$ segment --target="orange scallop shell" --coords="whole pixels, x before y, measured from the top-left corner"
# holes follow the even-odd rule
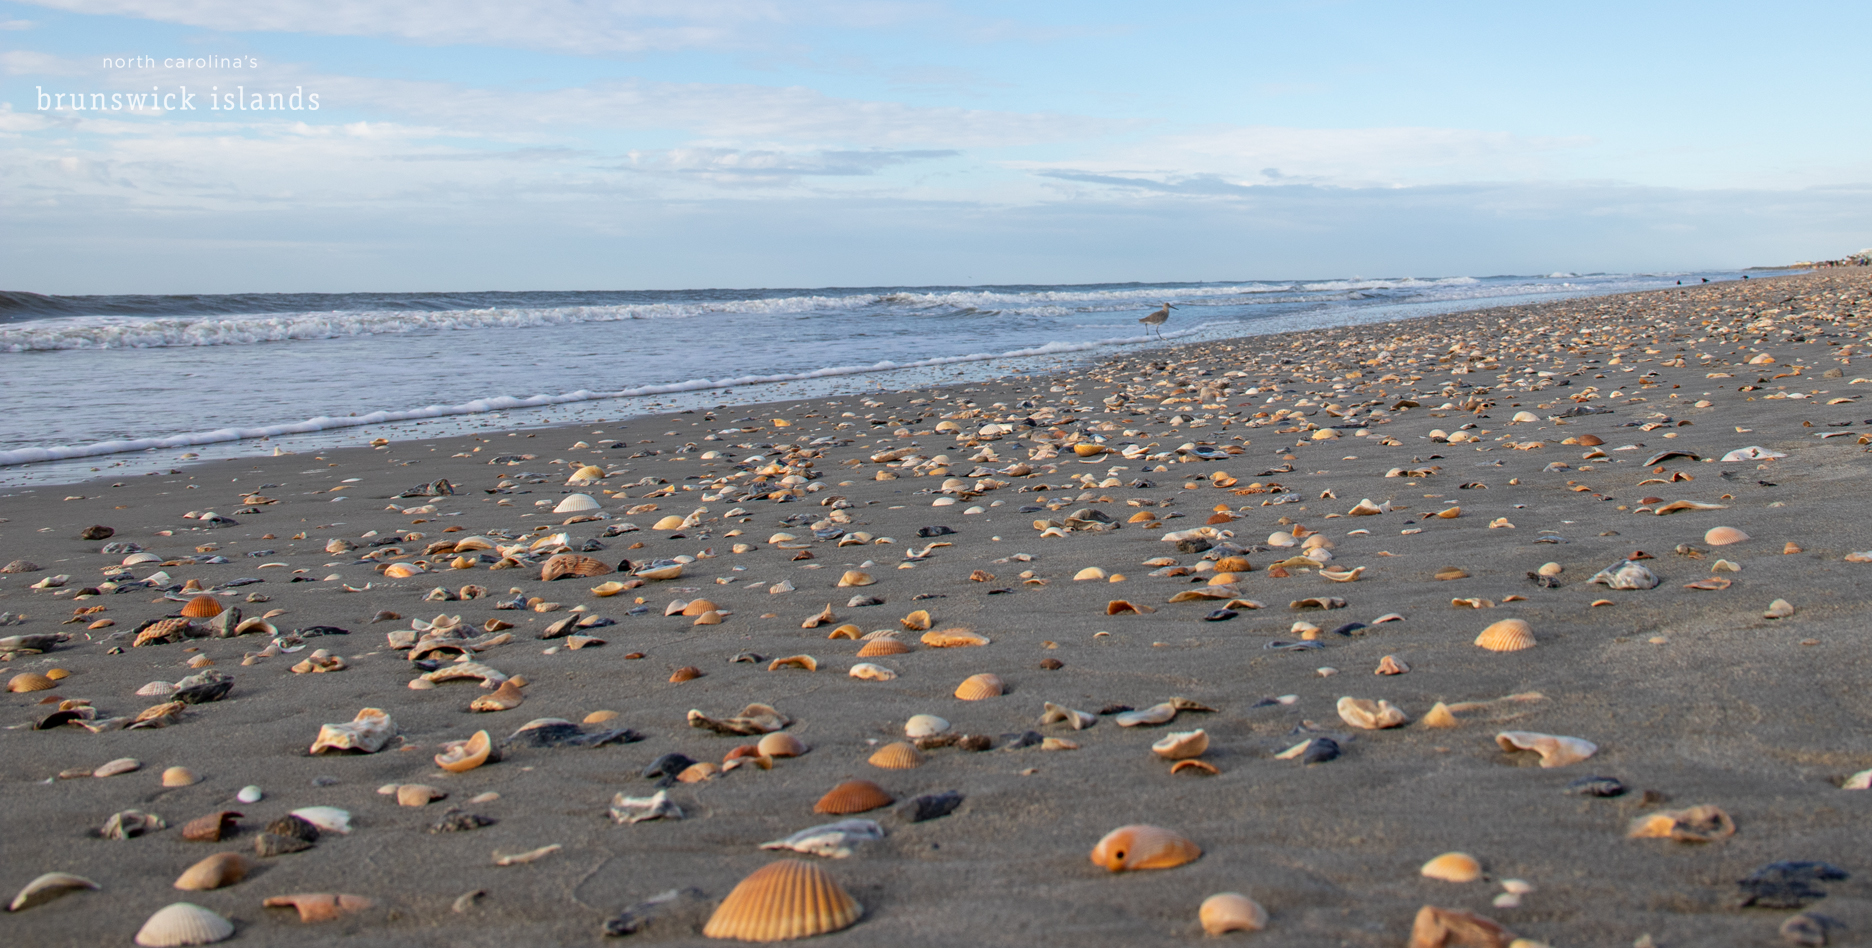
[[[924,631],[930,629],[933,623],[931,616],[927,610],[915,610],[899,621],[908,631]]]
[[[18,693],[46,690],[56,687],[55,681],[48,676],[34,672],[22,672],[9,680],[8,691]]]
[[[689,602],[681,611],[681,615],[688,617],[696,617],[710,611],[719,611],[715,603],[705,599],[697,599]]]
[[[849,927],[861,918],[864,910],[827,872],[815,865],[796,860],[784,860],[767,865],[744,879],[729,893],[704,926],[703,934],[710,938],[765,942],[803,938]]]
[[[913,744],[906,742],[894,742],[882,746],[868,758],[868,762],[874,766],[886,769],[910,769],[920,766],[923,762],[923,757]]]
[[[957,627],[942,630],[926,632],[921,636],[922,644],[937,648],[958,647],[970,647],[987,645],[990,641],[987,637],[966,628]]]
[[[973,701],[998,696],[1004,693],[1004,685],[998,677],[992,674],[984,673],[970,676],[957,687],[955,694],[958,699]]]
[[[894,638],[879,638],[866,643],[857,653],[857,657],[875,657],[909,653],[912,649],[908,644]]]
[[[1488,650],[1499,652],[1518,651],[1534,647],[1536,642],[1530,627],[1525,621],[1518,619],[1505,619],[1490,625],[1481,632],[1473,644]]]
[[[840,815],[864,812],[889,805],[895,800],[888,792],[872,781],[855,778],[835,786],[817,801],[813,808],[815,813],[822,814]]]
[[[185,617],[194,618],[212,618],[218,615],[223,611],[223,607],[217,598],[211,595],[201,595],[192,599],[181,609],[180,614]]]
[[[808,748],[801,740],[791,734],[776,731],[765,735],[758,741],[756,747],[758,754],[773,757],[797,757],[807,752]]]
[[[570,576],[587,578],[612,573],[613,569],[602,561],[589,557],[572,554],[557,554],[548,559],[541,567],[541,581],[550,581]]]
[[[1121,827],[1107,834],[1092,850],[1091,858],[1094,863],[1113,872],[1133,870],[1170,868],[1191,862],[1200,857],[1202,852],[1197,844],[1175,831],[1142,824]]]

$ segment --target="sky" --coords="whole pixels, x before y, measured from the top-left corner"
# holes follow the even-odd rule
[[[1027,3],[710,0],[316,0],[45,0],[0,3],[0,289],[67,294],[953,285],[1665,271],[1769,265],[1839,256],[1872,244],[1872,108],[1862,38],[1872,34],[1872,5],[1823,3],[1770,17],[1760,5],[1713,2],[1528,4],[1335,2]]]

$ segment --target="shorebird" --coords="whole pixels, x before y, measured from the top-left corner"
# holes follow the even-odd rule
[[[1138,320],[1150,327],[1160,327],[1169,319],[1170,311],[1176,307],[1166,302],[1159,309],[1148,314]],[[1161,328],[1157,332],[1161,339]]]

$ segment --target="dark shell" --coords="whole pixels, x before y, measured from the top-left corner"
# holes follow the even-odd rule
[[[1821,881],[1840,881],[1849,878],[1849,873],[1828,863],[1807,861],[1779,861],[1757,869],[1738,882],[1741,892],[1740,906],[1779,909],[1799,909],[1807,902],[1825,898],[1828,893],[1812,884]]]
[[[1615,778],[1600,776],[1587,776],[1569,782],[1565,788],[1566,792],[1574,795],[1607,798],[1620,796],[1627,792],[1626,786]]]
[[[81,539],[89,541],[103,540],[108,539],[114,535],[114,529],[108,526],[94,525],[83,530],[79,535]]]
[[[989,750],[992,746],[992,740],[984,735],[965,735],[956,741],[956,746],[964,750],[980,752]]]
[[[289,815],[273,821],[264,828],[266,833],[303,840],[308,843],[316,842],[320,836],[320,831],[313,823],[297,816]]]
[[[433,834],[448,832],[468,831],[496,824],[497,820],[493,818],[471,813],[453,811],[444,815],[443,818],[429,827],[429,832]]]
[[[1329,737],[1316,737],[1309,741],[1306,748],[1299,757],[1303,764],[1321,763],[1333,760],[1341,756],[1342,751],[1338,743]]]
[[[264,831],[255,838],[255,851],[259,857],[270,857],[307,850],[313,847],[314,843],[301,838]]]
[[[951,791],[944,791],[919,796],[903,802],[896,807],[895,812],[904,821],[914,823],[943,817],[955,810],[964,800],[962,793]]]
[[[658,758],[642,771],[641,776],[646,779],[655,779],[674,776],[697,762],[683,754],[671,752]]]
[[[219,680],[205,682],[179,689],[170,696],[172,701],[191,705],[207,703],[220,700],[230,692],[234,684],[232,678],[224,678]]]

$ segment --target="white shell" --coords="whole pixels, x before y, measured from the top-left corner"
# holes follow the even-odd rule
[[[178,690],[177,686],[172,683],[164,681],[153,681],[138,689],[135,693],[138,696],[166,696]]]
[[[231,922],[213,911],[191,903],[178,902],[160,909],[147,920],[135,936],[136,943],[147,948],[174,948],[178,946],[203,945],[227,939],[235,932]]]
[[[290,815],[296,816],[312,824],[320,830],[344,834],[350,833],[350,815],[347,811],[333,807],[316,806],[293,810]]]
[[[580,493],[575,493],[564,498],[554,509],[553,513],[574,513],[600,509],[601,504],[589,495]]]
[[[852,677],[866,680],[881,681],[887,681],[892,680],[898,676],[893,670],[871,663],[857,663],[847,672]]]
[[[258,802],[263,798],[264,794],[260,787],[256,785],[249,785],[240,789],[236,795],[238,802],[251,804]]]
[[[913,715],[907,722],[904,729],[907,737],[913,738],[934,736],[947,732],[951,726],[949,722],[937,716],[925,714]]]
[[[98,884],[86,878],[62,872],[51,872],[40,875],[25,886],[8,906],[8,911],[16,911],[46,903],[77,889],[87,889],[96,890],[100,888]]]

